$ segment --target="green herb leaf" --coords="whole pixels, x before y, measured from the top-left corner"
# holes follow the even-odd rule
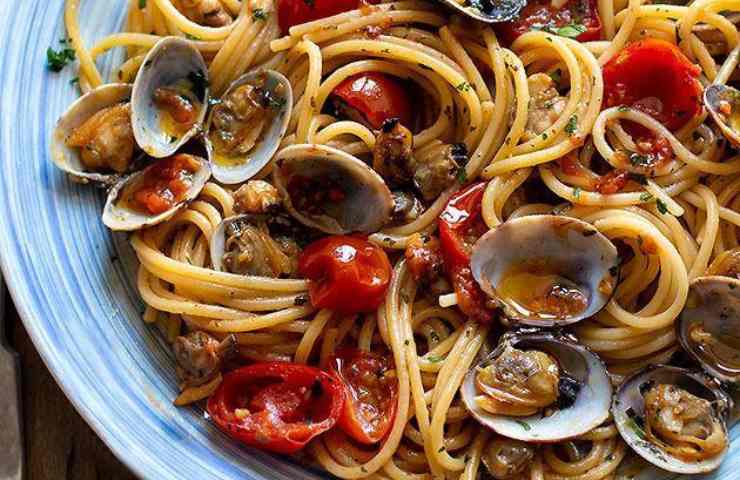
[[[73,77],[69,82],[70,86],[71,85],[79,84],[79,77]]]
[[[658,210],[661,214],[665,214],[668,213],[668,209],[666,205],[662,200],[658,199],[656,202],[656,205]]]
[[[463,184],[467,182],[467,175],[466,168],[463,166],[459,166],[456,172],[456,178],[458,182],[458,183]]]
[[[50,47],[47,50],[47,68],[54,72],[59,72],[71,61],[75,60],[76,56],[75,51],[71,48],[64,46],[58,51],[57,51]],[[68,40],[64,39],[59,41],[64,45],[68,44]]]
[[[188,33],[185,33],[186,38],[193,41],[199,41],[202,40],[198,37]]]
[[[471,89],[471,85],[467,82],[463,82],[458,85],[455,88],[460,91],[469,92]]]
[[[440,356],[431,356],[427,358],[428,361],[432,363],[437,363],[444,360],[444,357]]]
[[[147,0],[138,0],[138,6],[139,10],[143,10],[147,5]]]
[[[264,21],[268,18],[269,14],[269,13],[260,8],[258,8],[253,11],[252,19],[255,21],[261,20]]]
[[[631,110],[632,109],[628,106],[624,105],[620,105],[618,108],[618,111],[623,112],[627,112]]]
[[[556,71],[551,72],[548,74],[553,81],[558,85],[561,81],[562,77],[561,70],[559,69],[554,70]]]
[[[563,37],[574,39],[586,31],[587,29],[584,25],[573,23],[554,29],[550,29],[551,32]]]
[[[643,202],[647,202],[653,199],[653,195],[648,192],[645,192],[640,195],[640,200]]]
[[[517,424],[519,424],[525,431],[529,431],[531,430],[531,426],[527,423],[523,421],[519,420],[515,420]]]
[[[578,130],[578,119],[577,115],[573,114],[569,119],[567,124],[565,128],[566,133],[571,136],[575,134]]]

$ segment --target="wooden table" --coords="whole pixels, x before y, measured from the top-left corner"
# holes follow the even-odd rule
[[[25,441],[26,480],[124,480],[136,478],[109,450],[74,409],[52,377],[29,338],[17,314],[10,298],[6,298],[6,322],[10,342],[20,355],[22,371],[22,403]]]

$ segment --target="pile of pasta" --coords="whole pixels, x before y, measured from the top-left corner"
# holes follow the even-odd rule
[[[552,211],[586,220],[611,239],[620,241],[633,251],[616,294],[603,311],[573,329],[579,340],[603,358],[616,381],[647,364],[667,361],[678,348],[674,322],[687,301],[689,282],[704,272],[714,256],[737,245],[740,220],[740,156],[726,148],[704,112],[675,133],[636,109],[602,108],[604,91],[601,67],[631,41],[654,37],[676,44],[689,59],[701,67],[701,83],[726,83],[737,71],[739,34],[736,26],[718,12],[740,9],[738,0],[697,0],[687,6],[646,3],[642,0],[598,0],[604,39],[583,43],[543,31],[530,31],[505,48],[491,26],[458,18],[436,3],[415,0],[388,2],[293,27],[287,36],[281,36],[275,2],[268,0],[222,0],[235,22],[217,29],[196,24],[183,15],[170,0],[130,0],[128,19],[123,29],[88,46],[79,29],[80,0],[67,0],[65,19],[71,43],[80,61],[80,85],[83,92],[107,82],[132,82],[147,51],[164,35],[189,37],[208,62],[212,93],[218,97],[241,74],[258,67],[276,69],[290,80],[296,101],[284,146],[305,142],[329,145],[358,156],[372,152],[377,133],[358,123],[321,113],[332,90],[345,79],[361,72],[381,72],[408,79],[423,90],[422,114],[430,125],[413,136],[417,156],[453,142],[464,142],[471,155],[463,176],[488,182],[483,199],[483,218],[490,229],[511,218]],[[449,294],[439,303],[423,294],[402,258],[396,263],[387,298],[375,314],[345,316],[309,305],[305,280],[244,277],[210,269],[209,237],[222,220],[233,214],[234,202],[230,188],[209,182],[198,199],[166,223],[134,234],[130,241],[141,263],[136,282],[147,307],[143,320],[158,326],[171,341],[187,328],[206,331],[220,338],[234,333],[243,356],[254,361],[279,360],[323,365],[339,344],[352,344],[365,351],[382,342],[392,353],[398,380],[398,409],[391,431],[377,449],[360,448],[339,435],[324,435],[309,445],[309,455],[330,473],[344,479],[367,477],[420,480],[435,477],[476,478],[481,470],[481,453],[493,434],[470,417],[457,393],[464,376],[478,358],[492,349],[490,334],[503,328],[465,319]],[[668,140],[678,167],[668,174],[648,178],[641,191],[604,194],[592,191],[560,168],[557,159],[574,154],[587,169],[596,154],[609,162],[621,147],[635,147],[618,120],[634,121]],[[583,455],[569,442],[541,447],[531,468],[531,479],[612,479],[627,449],[610,422],[576,440],[590,446]],[[570,87],[563,113],[542,135],[524,141],[530,98],[527,76],[559,70]],[[376,233],[369,238],[389,251],[404,249],[413,233],[434,233],[439,215],[460,183],[449,188],[415,221]],[[126,48],[126,59],[110,77],[104,79],[94,63],[109,50]],[[541,182],[561,203],[533,203],[523,192],[523,184],[533,178]],[[218,386],[219,379],[183,393],[178,402],[184,404],[206,398]],[[712,30],[711,43],[696,34],[697,27]],[[380,27],[381,34],[366,35],[369,27]]]

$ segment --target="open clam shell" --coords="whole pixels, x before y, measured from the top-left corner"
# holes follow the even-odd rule
[[[723,134],[736,148],[740,148],[740,91],[730,86],[724,85],[714,84],[707,87],[704,92],[704,104],[715,122],[719,127]]]
[[[612,388],[605,366],[596,355],[586,348],[565,337],[546,332],[507,333],[496,349],[485,359],[468,372],[461,388],[462,398],[467,408],[479,422],[502,436],[528,442],[552,443],[579,436],[602,424],[608,418],[612,392]],[[508,346],[523,350],[537,350],[547,353],[556,359],[561,371],[577,382],[579,388],[572,403],[568,407],[560,408],[553,406],[554,410],[549,416],[544,416],[540,413],[527,417],[520,417],[501,415],[494,415],[480,408],[475,399],[478,394],[476,383],[477,367],[484,367],[504,352]]]
[[[273,178],[285,201],[286,208],[294,218],[303,224],[330,234],[345,234],[354,232],[369,233],[376,232],[390,220],[394,204],[390,191],[382,178],[362,161],[342,151],[322,145],[304,144],[287,147],[278,153]]]
[[[189,179],[190,184],[187,190],[177,202],[166,211],[156,214],[151,214],[134,207],[133,196],[147,178],[151,176],[153,169],[157,168],[159,162],[164,162],[169,159],[159,160],[143,170],[130,175],[122,180],[110,190],[103,212],[103,222],[110,229],[116,231],[132,231],[153,226],[168,220],[197,197],[211,176],[210,168],[206,159],[194,156],[188,156],[198,164],[197,171],[192,173]]]
[[[132,86],[127,84],[108,84],[95,89],[85,94],[75,101],[59,119],[53,132],[51,143],[52,160],[57,167],[83,183],[94,182],[109,185],[116,183],[122,176],[118,173],[105,173],[88,171],[80,158],[80,152],[79,148],[67,146],[67,140],[72,133],[94,115],[105,108],[128,102],[132,94]]]
[[[740,382],[740,280],[723,276],[707,276],[696,278],[691,285],[689,299],[677,323],[678,337],[683,348],[698,361],[704,370],[720,380],[730,382]]]
[[[187,40],[177,37],[166,37],[161,40],[149,51],[135,80],[131,97],[132,123],[135,138],[141,149],[153,158],[163,158],[171,155],[201,130],[207,110],[209,92],[208,85],[208,69],[200,52]],[[175,89],[182,101],[189,103],[194,110],[194,121],[183,124],[173,120],[171,115],[167,113],[155,103],[155,92],[162,88]]]
[[[515,19],[521,10],[526,4],[526,0],[440,0],[445,4],[463,14],[477,20],[487,23],[494,23],[503,22]]]
[[[223,96],[220,103],[213,107],[207,121],[205,139],[214,178],[224,184],[237,184],[247,181],[261,171],[271,160],[277,151],[287,130],[291,115],[293,103],[292,88],[287,78],[278,72],[271,70],[248,72],[232,83]],[[221,114],[229,119],[231,125],[239,124],[237,114],[230,109],[226,100],[241,87],[248,85],[258,87],[264,108],[267,124],[259,125],[260,131],[255,144],[248,152],[232,154],[220,152],[214,137],[219,134],[218,128],[214,123],[214,116]],[[240,133],[230,131],[222,133],[231,139]],[[244,125],[244,129],[250,129],[250,125]]]
[[[726,454],[726,450],[718,455],[702,461],[684,461],[668,453],[660,446],[649,441],[639,423],[645,416],[645,406],[644,393],[651,385],[662,384],[674,385],[698,397],[708,400],[724,427],[732,402],[722,390],[705,374],[671,366],[655,365],[646,368],[625,380],[614,397],[611,410],[618,431],[628,445],[645,460],[664,470],[681,474],[697,474],[709,472],[718,468]]]
[[[483,290],[499,304],[506,316],[520,323],[536,326],[567,325],[595,315],[608,303],[617,285],[618,256],[616,247],[590,224],[574,218],[554,215],[533,215],[510,220],[483,235],[474,246],[471,261],[472,274]],[[543,291],[538,293],[541,282]]]

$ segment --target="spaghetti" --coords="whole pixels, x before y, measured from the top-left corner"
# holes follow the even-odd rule
[[[320,143],[368,161],[383,140],[383,130],[331,109],[338,86],[358,76],[376,72],[414,85],[413,157],[424,166],[445,155],[450,145],[461,145],[468,156],[449,181],[422,202],[423,210],[370,235],[370,241],[386,250],[395,265],[381,306],[369,313],[334,311],[309,302],[310,280],[244,275],[213,270],[209,243],[223,220],[234,216],[237,187],[208,182],[195,200],[164,223],[135,233],[130,241],[141,263],[136,284],[147,307],[143,320],[159,328],[170,343],[190,331],[203,331],[219,341],[234,337],[241,360],[253,363],[276,361],[327,367],[340,349],[350,347],[366,352],[387,351],[397,383],[393,420],[381,442],[363,446],[336,429],[317,437],[307,446],[307,456],[333,475],[347,479],[368,477],[418,480],[444,477],[479,478],[497,434],[479,427],[458,394],[466,373],[496,346],[494,340],[509,324],[481,323],[462,312],[462,292],[443,283],[440,292],[418,280],[407,250],[422,238],[435,237],[440,216],[456,192],[472,181],[485,181],[479,212],[486,230],[523,216],[553,213],[584,220],[619,246],[623,262],[617,292],[601,312],[571,328],[580,341],[604,360],[615,384],[646,365],[668,362],[679,347],[674,325],[687,302],[691,281],[703,275],[715,257],[739,246],[740,161],[701,107],[675,129],[643,108],[610,103],[605,71],[622,50],[642,40],[661,40],[674,46],[696,69],[701,86],[736,82],[740,34],[726,13],[740,11],[738,0],[697,0],[687,5],[648,4],[638,0],[598,0],[597,13],[603,27],[599,40],[587,41],[546,28],[532,29],[509,44],[502,43],[500,29],[454,16],[439,3],[411,0],[366,4],[281,30],[279,3],[271,0],[217,0],[223,25],[198,24],[188,12],[200,3],[183,0],[129,0],[126,27],[88,47],[80,33],[80,1],[66,0],[65,26],[79,62],[80,86],[84,94],[109,82],[133,82],[148,52],[165,36],[187,37],[207,61],[211,95],[219,98],[237,78],[254,69],[272,69],[287,77],[295,100],[282,146]],[[510,478],[553,479],[611,479],[628,451],[611,419],[582,436],[553,444],[532,447],[531,465]],[[224,377],[220,373],[202,384],[187,386],[175,403],[185,405],[206,399],[216,392]],[[94,63],[107,51],[124,47],[127,58],[107,80]],[[653,162],[656,152],[640,144],[639,136],[661,139],[666,157]],[[256,177],[272,182],[272,164]]]

